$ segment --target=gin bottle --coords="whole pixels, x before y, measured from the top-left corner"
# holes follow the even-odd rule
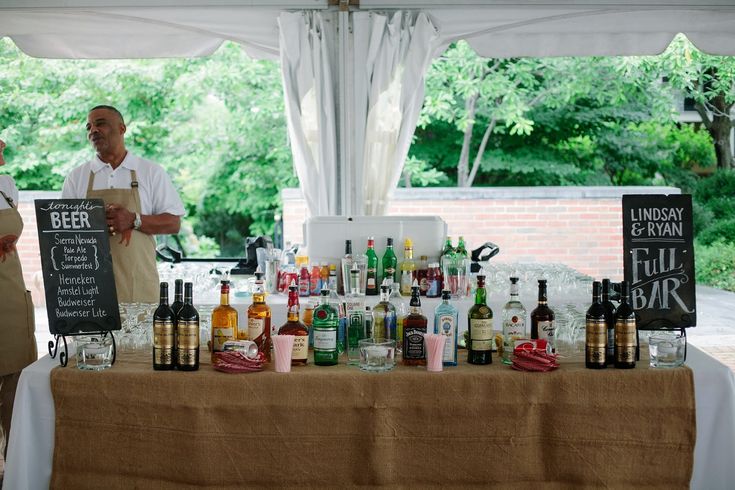
[[[330,290],[322,288],[319,306],[314,309],[312,328],[314,332],[314,361],[315,365],[326,366],[338,364],[337,335],[337,331],[339,322],[338,313],[334,307],[330,305]]]
[[[513,364],[511,359],[515,341],[522,338],[526,338],[526,319],[527,311],[519,299],[518,281],[518,277],[510,277],[510,298],[503,308],[503,351],[502,362],[505,364]]]
[[[443,365],[448,366],[457,366],[457,360],[458,321],[458,310],[450,303],[451,293],[449,290],[442,290],[442,303],[437,306],[434,313],[434,333],[447,336],[444,346],[443,359]]]
[[[345,306],[347,318],[347,346],[348,364],[356,365],[359,364],[360,357],[358,341],[366,337],[365,328],[365,314],[364,297],[359,291],[359,284],[360,272],[355,262],[350,272],[350,292],[345,299]]]

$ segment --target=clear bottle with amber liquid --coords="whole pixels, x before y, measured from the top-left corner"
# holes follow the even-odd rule
[[[175,368],[174,347],[174,325],[175,321],[174,314],[168,303],[168,282],[160,282],[160,296],[159,305],[154,313],[153,320],[153,370],[171,370]]]
[[[295,283],[288,287],[288,301],[287,320],[285,324],[279,328],[278,335],[294,335],[294,342],[292,352],[292,366],[302,365],[306,365],[308,361],[309,333],[309,329],[299,319],[300,312],[299,295]]]
[[[250,340],[256,343],[260,352],[264,353],[269,361],[271,357],[271,308],[266,304],[264,286],[262,274],[256,274],[255,289],[253,292],[253,302],[249,307],[247,313],[248,322],[246,336],[241,334],[239,339],[246,340]]]
[[[422,314],[420,295],[420,287],[415,280],[411,290],[411,297],[409,307],[409,313],[405,318],[403,324],[403,364],[411,366],[420,365],[426,365],[426,354],[424,344],[424,337],[427,333],[428,318]]]
[[[183,371],[194,371],[199,369],[200,326],[199,315],[193,304],[193,284],[187,281],[184,285],[184,305],[176,316],[176,368]]]
[[[230,282],[226,280],[221,281],[220,298],[220,304],[212,311],[211,320],[211,339],[212,359],[213,363],[215,358],[215,353],[223,351],[225,342],[238,339],[238,312],[229,304]]]
[[[538,304],[531,314],[531,339],[545,339],[555,352],[555,315],[553,311],[548,305],[547,280],[538,280]]]
[[[585,334],[585,367],[591,369],[604,369],[607,365],[606,357],[607,347],[607,330],[606,311],[601,299],[601,292],[602,286],[599,281],[593,281],[592,302],[586,313]]]
[[[615,337],[614,356],[614,368],[625,369],[635,368],[636,364],[637,336],[637,329],[635,313],[629,302],[630,296],[630,285],[628,281],[624,281],[620,283],[620,303],[615,312],[614,318],[615,322],[614,339]]]
[[[483,365],[492,363],[491,351],[494,340],[493,321],[493,313],[490,307],[487,306],[486,302],[485,275],[477,275],[477,288],[475,294],[475,304],[468,310],[468,328],[469,336],[467,344],[468,360],[469,364],[478,364]]]

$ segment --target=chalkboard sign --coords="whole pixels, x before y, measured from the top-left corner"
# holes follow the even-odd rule
[[[56,335],[70,335],[87,332],[102,332],[120,329],[120,319],[103,201],[99,199],[57,199],[53,200],[35,200],[35,205],[50,333]]]
[[[691,195],[623,195],[624,265],[625,279],[631,283],[631,301],[637,317],[639,329],[647,330],[684,328],[696,325],[695,279]]]

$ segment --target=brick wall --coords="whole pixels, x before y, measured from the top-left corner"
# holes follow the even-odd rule
[[[469,248],[475,248],[487,241],[495,242],[502,250],[492,261],[521,262],[562,263],[597,278],[609,277],[615,280],[622,280],[622,194],[679,194],[679,189],[663,187],[519,187],[515,188],[477,188],[467,189],[447,188],[397,189],[393,194],[388,211],[388,215],[438,215],[447,223],[449,235],[456,240],[459,235],[464,236]],[[300,243],[303,238],[302,224],[309,217],[300,189],[286,189],[282,191],[283,207],[284,242]]]
[[[18,208],[24,223],[23,232],[17,244],[17,248],[21,258],[24,278],[26,286],[32,293],[34,304],[40,306],[45,304],[45,298],[43,289],[40,254],[34,202],[35,199],[52,199],[60,197],[60,191],[20,191]]]

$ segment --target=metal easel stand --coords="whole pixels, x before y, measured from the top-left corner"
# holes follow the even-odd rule
[[[86,336],[98,336],[104,339],[109,335],[112,342],[112,357],[111,364],[114,365],[116,358],[116,343],[114,334],[110,331],[98,332],[80,332],[66,335],[56,334],[53,340],[48,341],[48,351],[51,358],[55,359],[58,353],[60,365],[65,368],[68,363],[69,355],[67,337]],[[63,342],[63,350],[59,351],[59,347]]]

